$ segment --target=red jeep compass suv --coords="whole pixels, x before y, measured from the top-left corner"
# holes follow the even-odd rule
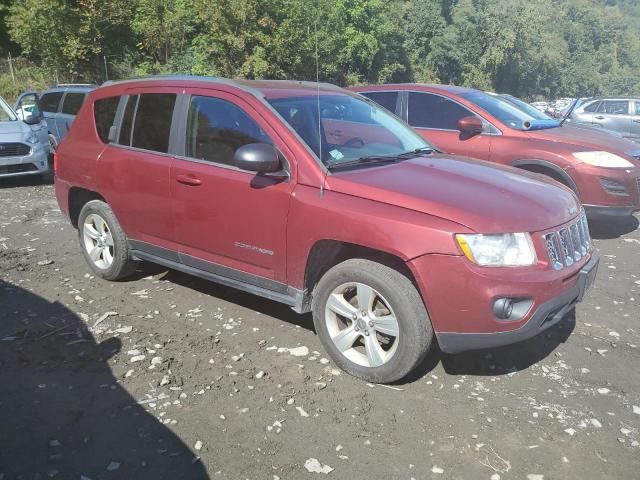
[[[444,152],[472,157],[512,166],[549,176],[571,188],[578,196],[589,215],[628,216],[640,208],[640,146],[630,141],[591,129],[577,128],[550,118],[533,107],[515,98],[507,99],[500,96],[477,90],[453,86],[410,84],[359,87],[354,90],[379,103],[405,120],[419,133]]]
[[[406,376],[424,357],[435,336],[445,353],[496,346],[527,339],[561,319],[582,297],[593,281],[597,265],[583,210],[571,191],[533,175],[438,153],[405,124],[365,98],[334,86],[287,81],[238,81],[193,77],[161,77],[109,83],[92,92],[56,155],[56,193],[60,207],[78,230],[81,249],[92,270],[102,278],[117,281],[133,271],[137,260],[147,260],[288,304],[298,312],[312,311],[316,330],[331,358],[347,372],[374,382],[391,382]]]

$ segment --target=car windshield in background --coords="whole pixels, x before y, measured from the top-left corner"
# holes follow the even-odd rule
[[[496,95],[493,95],[478,91],[464,92],[460,96],[473,103],[493,116],[509,127],[518,130],[528,130],[525,126],[525,122],[529,122],[533,123],[543,120],[549,122],[551,119],[537,110],[535,114],[517,107],[509,101]],[[558,125],[550,123],[546,128],[553,128]],[[540,114],[547,118],[542,118],[538,116]]]
[[[17,118],[10,106],[6,102],[5,100],[0,97],[0,121],[16,121]]]
[[[383,109],[368,101],[347,95],[334,95],[322,94],[319,98],[314,96],[275,98],[268,101],[326,166],[334,168],[342,166],[346,167],[358,162],[362,164],[411,158],[412,153],[418,154],[432,151],[433,147],[415,133],[410,128]],[[318,116],[318,105],[321,111]]]
[[[554,120],[552,118],[532,105],[525,102],[518,98],[511,95],[501,95],[501,98],[507,101],[524,112],[530,115],[534,118],[538,120]]]

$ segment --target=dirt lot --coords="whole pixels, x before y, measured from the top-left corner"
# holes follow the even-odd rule
[[[59,213],[51,186],[22,181],[0,183],[0,479],[257,479],[335,478],[340,479],[640,479],[640,233],[635,222],[596,225],[597,247],[602,258],[597,285],[571,318],[536,339],[511,347],[450,357],[434,353],[416,376],[392,388],[367,384],[338,371],[325,357],[309,316],[299,317],[285,306],[145,264],[134,278],[124,283],[108,283],[92,277],[79,252],[75,231]]]

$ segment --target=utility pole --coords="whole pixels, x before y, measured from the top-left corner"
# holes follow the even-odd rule
[[[16,82],[13,66],[12,61],[12,57],[10,52],[9,51],[8,60],[9,68],[12,78],[14,85]]]
[[[105,76],[105,81],[107,81],[109,80],[108,69],[107,57],[105,54],[103,57],[104,62]]]

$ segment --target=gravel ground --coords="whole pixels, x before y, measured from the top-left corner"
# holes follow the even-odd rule
[[[281,305],[146,264],[132,280],[115,284],[92,277],[79,251],[76,233],[58,211],[52,186],[22,180],[0,183],[0,480],[67,479],[303,479],[307,478],[368,479],[640,479],[640,309],[640,232],[637,221],[594,225],[601,264],[596,286],[571,317],[539,337],[512,347],[455,356],[431,355],[421,371],[403,383],[389,387],[367,384],[338,371],[325,357],[308,315],[301,317]]]

